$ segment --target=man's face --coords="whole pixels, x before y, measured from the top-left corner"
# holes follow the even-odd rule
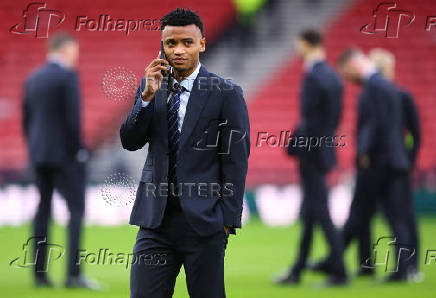
[[[61,48],[61,52],[65,59],[67,64],[68,64],[68,67],[72,68],[76,67],[78,63],[79,53],[79,47],[78,42],[74,42],[72,41],[67,43]]]
[[[339,68],[340,73],[347,79],[349,80],[354,84],[361,85],[363,82],[363,77],[361,73],[360,73],[356,63],[357,62],[352,59],[351,59],[347,61]]]
[[[186,26],[166,26],[162,32],[162,39],[164,43],[164,49],[166,57],[170,64],[178,72],[182,73],[189,72],[197,66],[199,59],[199,53],[205,51],[205,38],[201,36],[200,30],[195,24],[191,24]]]
[[[295,47],[297,52],[300,57],[304,57],[307,51],[308,45],[306,41],[300,38],[300,39],[297,40],[296,45]]]

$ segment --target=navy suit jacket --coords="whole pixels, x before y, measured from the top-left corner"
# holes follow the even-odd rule
[[[182,127],[178,153],[176,173],[182,210],[193,229],[201,236],[209,235],[223,230],[224,225],[241,228],[242,206],[250,148],[249,123],[247,107],[240,87],[210,72],[202,65],[191,91]],[[169,161],[168,148],[167,101],[168,93],[162,87],[146,107],[142,107],[141,94],[145,86],[144,77],[137,91],[134,106],[121,126],[120,133],[123,148],[132,151],[139,149],[148,143],[148,152],[130,219],[130,224],[150,228],[156,228],[161,224],[167,202],[168,168]],[[210,186],[220,184],[220,191],[210,191]]]
[[[362,92],[359,97],[358,110],[357,141],[357,156],[368,155],[370,162],[370,166],[387,166],[394,170],[407,171],[410,167],[410,161],[406,151],[404,140],[404,123],[403,102],[400,92],[394,84],[385,78],[379,73],[375,73],[365,80]]]
[[[35,165],[45,165],[60,166],[75,159],[76,154],[81,147],[80,124],[79,91],[78,77],[77,73],[52,62],[48,62],[30,75],[25,84],[24,88],[23,111],[23,130],[28,143],[30,157],[30,161]]]
[[[409,132],[412,136],[413,140],[413,146],[408,152],[409,158],[411,162],[411,165],[415,164],[417,154],[420,147],[421,139],[420,127],[418,110],[417,109],[413,98],[411,94],[405,90],[399,89],[402,101],[404,122],[404,129]]]
[[[298,155],[301,161],[312,164],[323,171],[328,171],[337,164],[335,143],[338,143],[336,138],[332,143],[332,138],[326,143],[326,137],[330,138],[334,137],[341,116],[343,87],[342,81],[335,71],[325,62],[318,62],[313,65],[311,70],[307,72],[302,82],[301,91],[301,100],[300,104],[301,110],[301,121],[295,132],[296,137],[302,136],[307,138],[314,137],[318,139],[319,145],[309,150],[298,146],[288,146],[288,154],[293,155]]]

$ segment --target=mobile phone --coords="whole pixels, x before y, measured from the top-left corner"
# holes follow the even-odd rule
[[[167,60],[165,53],[163,44],[163,40],[161,40],[161,59]],[[167,76],[167,75],[172,73],[172,67],[170,66],[168,66],[169,73],[164,73],[166,72],[162,71],[161,72],[163,76]],[[165,64],[160,64],[163,66],[165,66]]]

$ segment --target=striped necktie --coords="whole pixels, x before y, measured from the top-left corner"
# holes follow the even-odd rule
[[[168,180],[169,184],[174,183],[175,186],[177,182],[176,179],[177,155],[180,137],[179,124],[179,118],[180,96],[182,92],[187,91],[186,88],[176,83],[174,86],[175,92],[170,99],[167,105],[168,113],[167,112],[168,124],[168,137],[169,155],[169,159]]]

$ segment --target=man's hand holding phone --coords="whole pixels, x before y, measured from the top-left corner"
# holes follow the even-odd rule
[[[154,95],[161,86],[163,78],[162,72],[168,73],[169,62],[165,59],[161,59],[161,53],[160,51],[158,57],[151,62],[145,70],[145,74],[146,84],[144,90],[141,95],[143,101],[150,102]]]

